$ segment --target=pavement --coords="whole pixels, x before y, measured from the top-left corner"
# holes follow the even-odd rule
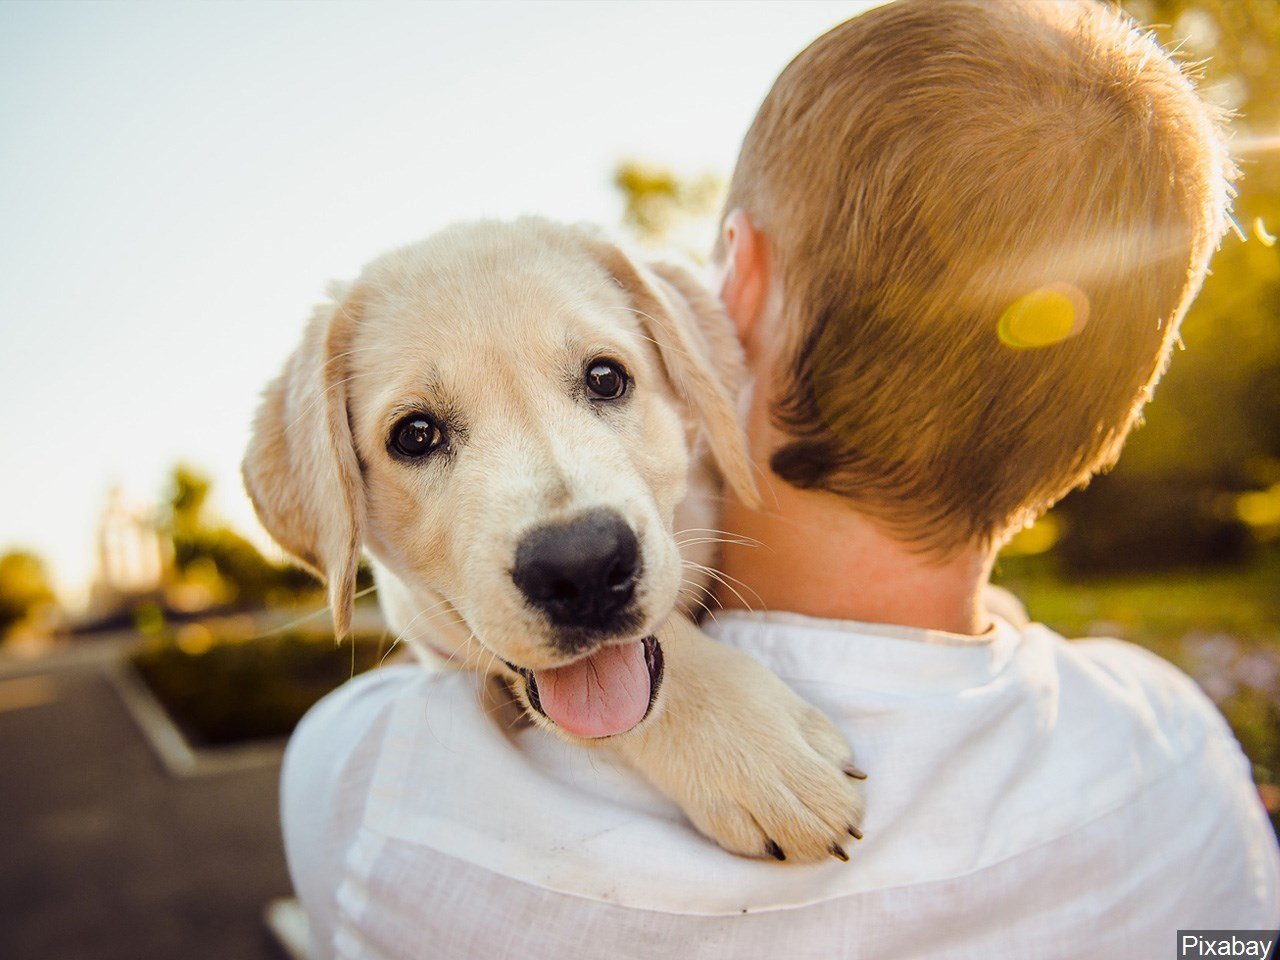
[[[278,760],[246,769],[179,779],[167,774],[102,670],[118,658],[123,641],[41,663],[0,666],[0,937],[0,958],[11,960],[282,960],[262,918],[268,900],[291,895],[278,822]]]

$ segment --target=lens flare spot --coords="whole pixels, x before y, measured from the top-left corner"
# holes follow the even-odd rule
[[[1079,332],[1088,320],[1088,299],[1077,287],[1066,283],[1054,283],[1034,290],[1018,298],[1007,308],[998,321],[997,334],[1002,343],[1016,349],[1033,349],[1054,345]]]
[[[1047,553],[1061,538],[1063,531],[1063,523],[1051,513],[1039,518],[1035,523],[1024,528],[1014,535],[1002,549],[1002,556],[1032,556]]]
[[[177,645],[181,651],[189,656],[199,656],[205,653],[213,647],[215,639],[208,627],[197,623],[191,623],[183,626],[178,630],[175,639]]]
[[[1247,524],[1253,527],[1273,527],[1280,528],[1280,484],[1275,484],[1270,489],[1262,491],[1253,491],[1242,494],[1237,498],[1236,509],[1238,517]]]
[[[1262,244],[1267,247],[1272,247],[1276,244],[1277,236],[1268,231],[1262,217],[1256,217],[1253,222],[1253,227],[1255,235]]]

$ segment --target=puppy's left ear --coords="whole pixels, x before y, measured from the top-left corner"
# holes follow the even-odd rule
[[[346,360],[358,309],[357,299],[341,287],[330,289],[331,301],[317,308],[300,344],[276,379],[268,385],[253,425],[251,442],[241,468],[245,486],[263,526],[286,549],[326,581],[336,634],[341,639],[349,630],[353,610],[355,582],[362,551],[364,506],[362,478],[348,419]]]
[[[669,380],[703,426],[712,456],[727,485],[744,504],[758,508],[761,504],[744,431],[737,414],[736,397],[746,378],[743,352],[731,322],[717,299],[685,269],[667,263],[639,264],[615,245],[591,237],[585,241],[590,252],[628,294],[647,335],[656,344]]]

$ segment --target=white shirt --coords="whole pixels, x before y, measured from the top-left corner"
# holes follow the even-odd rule
[[[297,729],[285,759],[282,802],[288,862],[320,957],[560,960],[587,958],[715,958],[793,960],[936,958],[1161,960],[1174,955],[1176,930],[1280,927],[1280,856],[1243,755],[1222,718],[1189,678],[1140,648],[1113,641],[1066,642],[1042,626],[1015,627],[1001,620],[982,638],[795,616],[721,614],[708,632],[756,656],[839,725],[869,775],[865,840],[850,847],[851,862],[803,866],[734,858],[691,829],[676,808],[604,749],[574,748],[532,727],[508,732],[485,712],[473,675],[393,666],[353,680],[318,704]]]

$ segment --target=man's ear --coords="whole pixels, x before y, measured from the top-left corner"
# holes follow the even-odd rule
[[[758,322],[765,309],[771,280],[768,244],[762,232],[754,226],[744,210],[736,208],[725,217],[719,247],[724,260],[723,275],[719,297],[737,332],[739,339],[749,348],[759,335]]]
[[[356,576],[362,550],[364,507],[361,473],[351,433],[347,409],[346,362],[358,305],[348,291],[336,287],[329,290],[333,301],[318,307],[306,329],[302,343],[289,358],[282,373],[268,385],[253,424],[251,441],[241,468],[245,485],[262,525],[286,549],[325,580],[337,637],[342,638],[350,629]]]
[[[742,349],[720,303],[687,270],[670,264],[638,264],[619,248],[605,241],[588,239],[587,248],[629,296],[635,313],[658,350],[668,378],[703,428],[712,455],[726,483],[744,504],[759,507],[760,501],[744,430],[738,418],[735,399],[746,378]]]

